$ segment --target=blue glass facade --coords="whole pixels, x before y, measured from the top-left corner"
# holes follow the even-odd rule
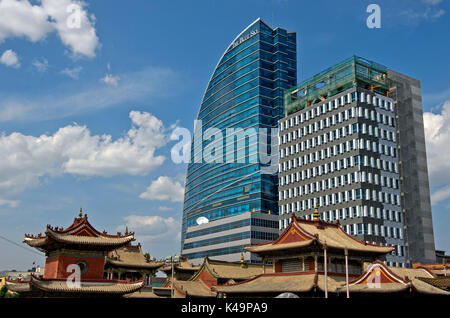
[[[283,98],[284,90],[296,85],[297,79],[296,44],[296,33],[279,28],[273,29],[259,18],[237,36],[231,43],[219,61],[208,84],[197,118],[201,123],[201,131],[197,125],[191,148],[191,162],[188,167],[186,181],[182,228],[182,251],[192,245],[184,246],[187,228],[197,225],[196,220],[202,216],[211,221],[247,212],[278,214],[278,205],[277,174],[262,174],[258,154],[259,147],[257,134],[244,137],[244,141],[240,143],[236,140],[232,150],[226,146],[226,130],[230,128],[246,130],[253,127],[256,131],[261,128],[277,128],[278,120],[283,117]],[[206,163],[203,159],[198,160],[198,154],[202,154],[215,143],[223,147],[223,160],[217,160],[213,163]],[[214,127],[223,132],[223,141],[216,137],[206,138],[200,134]],[[213,252],[218,255],[227,249]],[[237,250],[243,247],[234,247],[233,254]],[[252,237],[256,234],[248,232],[248,236]],[[235,162],[230,162],[230,153]],[[259,238],[265,236],[258,233]],[[202,242],[203,246],[209,244]]]

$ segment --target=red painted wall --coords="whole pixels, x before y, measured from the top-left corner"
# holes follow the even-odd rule
[[[306,270],[313,271],[315,270],[315,262],[313,257],[309,257],[305,260],[306,264]]]
[[[275,272],[277,273],[282,272],[282,261],[276,261],[275,264]]]
[[[48,257],[46,260],[46,262],[44,272],[44,278],[56,278],[58,269],[58,262],[57,257]]]
[[[45,269],[44,278],[52,278],[65,279],[74,272],[67,272],[67,267],[72,264],[74,264],[78,261],[82,259],[88,263],[88,269],[86,273],[82,274],[81,279],[103,279],[104,263],[104,257],[94,257],[72,256],[57,256],[55,257],[50,257],[46,259],[46,264]]]

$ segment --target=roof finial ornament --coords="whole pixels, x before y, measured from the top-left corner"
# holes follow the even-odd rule
[[[240,258],[241,267],[246,267],[244,256],[243,252],[242,254],[241,252],[241,260]]]
[[[313,216],[313,220],[315,221],[319,221],[320,219],[320,213],[319,215],[317,200],[316,203]]]
[[[80,206],[79,218],[82,218],[82,209]]]
[[[125,234],[126,235],[128,235],[129,231],[128,233],[128,228],[126,225]]]

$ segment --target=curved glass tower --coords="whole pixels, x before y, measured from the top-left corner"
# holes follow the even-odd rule
[[[211,77],[204,95],[197,118],[191,150],[191,162],[188,167],[186,182],[182,229],[182,253],[192,261],[200,261],[207,255],[212,258],[234,261],[240,260],[244,245],[275,239],[278,234],[278,224],[277,219],[278,209],[277,170],[266,174],[260,170],[262,166],[259,154],[262,149],[258,141],[263,138],[259,134],[264,127],[270,135],[271,128],[277,128],[278,120],[283,117],[283,91],[295,85],[297,81],[296,42],[296,33],[279,28],[273,29],[261,19],[257,19],[237,36],[230,44],[220,59]],[[245,258],[254,262],[247,253]]]

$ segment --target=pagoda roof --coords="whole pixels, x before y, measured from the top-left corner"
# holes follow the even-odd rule
[[[133,282],[113,280],[98,280],[80,281],[80,287],[69,287],[66,279],[49,279],[39,278],[31,275],[30,280],[24,281],[7,281],[6,285],[9,290],[19,293],[29,293],[35,290],[58,294],[92,294],[115,295],[123,295],[136,292],[144,286],[143,281]]]
[[[421,269],[415,269],[395,267],[389,267],[379,261],[375,261],[368,266],[364,273],[349,282],[349,293],[390,293],[407,292],[412,291],[421,294],[450,295],[442,286],[446,284],[445,280],[439,281],[428,271]],[[325,276],[323,271],[309,271],[303,272],[262,274],[245,281],[229,285],[212,286],[213,290],[227,294],[248,294],[253,296],[256,294],[269,294],[289,292],[296,293],[304,293],[316,290],[325,291]],[[328,292],[335,293],[345,293],[346,289],[345,275],[330,273],[327,276],[327,282]]]
[[[215,260],[210,259],[206,256],[203,263],[200,268],[197,272],[190,280],[195,280],[205,271],[209,273],[213,278],[218,279],[224,279],[228,280],[232,279],[237,280],[243,280],[252,278],[257,275],[261,274],[263,270],[263,264],[249,264],[245,263],[231,262]],[[274,269],[270,266],[266,266],[266,272],[272,272]]]
[[[111,265],[115,267],[122,267],[144,269],[156,269],[164,265],[165,261],[157,261],[147,260],[143,254],[142,249],[140,244],[134,245],[129,244],[114,250],[110,254],[106,259],[106,263]]]
[[[48,225],[44,235],[40,234],[36,236],[26,234],[25,236],[24,243],[44,251],[57,249],[58,248],[68,246],[74,246],[89,249],[93,248],[97,249],[110,250],[120,247],[134,241],[134,232],[114,235],[108,234],[106,231],[100,232],[93,227],[89,222],[86,214],[82,218],[80,210],[80,216],[74,219],[74,221],[69,227],[65,229]]]
[[[325,277],[323,272],[308,271],[306,272],[298,272],[280,273],[262,274],[258,275],[251,279],[241,282],[235,284],[214,286],[213,289],[219,292],[223,292],[227,294],[237,293],[238,294],[269,294],[289,292],[296,293],[304,293],[312,291],[316,289],[323,291],[325,290]],[[336,292],[339,287],[343,284],[345,284],[345,276],[341,275],[331,276],[333,275],[327,275],[327,284],[329,292]]]
[[[69,287],[65,279],[60,280],[50,279],[43,279],[32,277],[30,284],[32,288],[36,288],[46,292],[57,293],[65,293],[88,294],[109,294],[122,295],[135,292],[144,286],[143,281],[136,282],[116,281],[99,280],[99,281],[80,281],[80,287]]]
[[[345,232],[338,222],[327,222],[320,220],[309,220],[298,218],[293,214],[289,225],[277,240],[257,245],[245,246],[245,250],[255,253],[264,254],[269,254],[285,250],[302,249],[309,247],[315,244],[319,244],[322,248],[343,250],[348,250],[348,252],[380,255],[387,254],[394,250],[394,246],[382,246],[368,243],[356,239]]]
[[[202,281],[201,280],[197,281],[183,281],[175,280],[174,283],[174,289],[175,289],[181,294],[186,297],[188,296],[195,297],[214,297],[216,296],[216,292],[212,291],[211,288]]]
[[[23,280],[25,281],[19,280],[9,280],[7,279],[5,283],[5,284],[8,289],[9,290],[13,292],[22,293],[28,292],[31,290],[30,287],[30,280]]]
[[[191,264],[187,258],[180,256],[180,260],[179,262],[174,264],[174,267],[175,271],[182,272],[182,271],[195,272],[199,270],[201,266],[202,265],[195,265]],[[171,272],[172,270],[172,264],[168,264],[160,268],[161,271],[166,272]]]
[[[431,278],[421,277],[419,278],[420,280],[433,286],[444,290],[450,291],[450,276],[440,276],[442,277]]]
[[[415,268],[390,267],[379,261],[375,261],[368,266],[364,273],[357,278],[349,282],[349,289],[350,293],[391,293],[411,291],[423,294],[450,295],[450,293],[439,288],[428,282],[428,280],[433,280],[434,278],[433,274],[428,270],[421,268]],[[346,286],[344,285],[339,288],[340,292],[345,292]]]

